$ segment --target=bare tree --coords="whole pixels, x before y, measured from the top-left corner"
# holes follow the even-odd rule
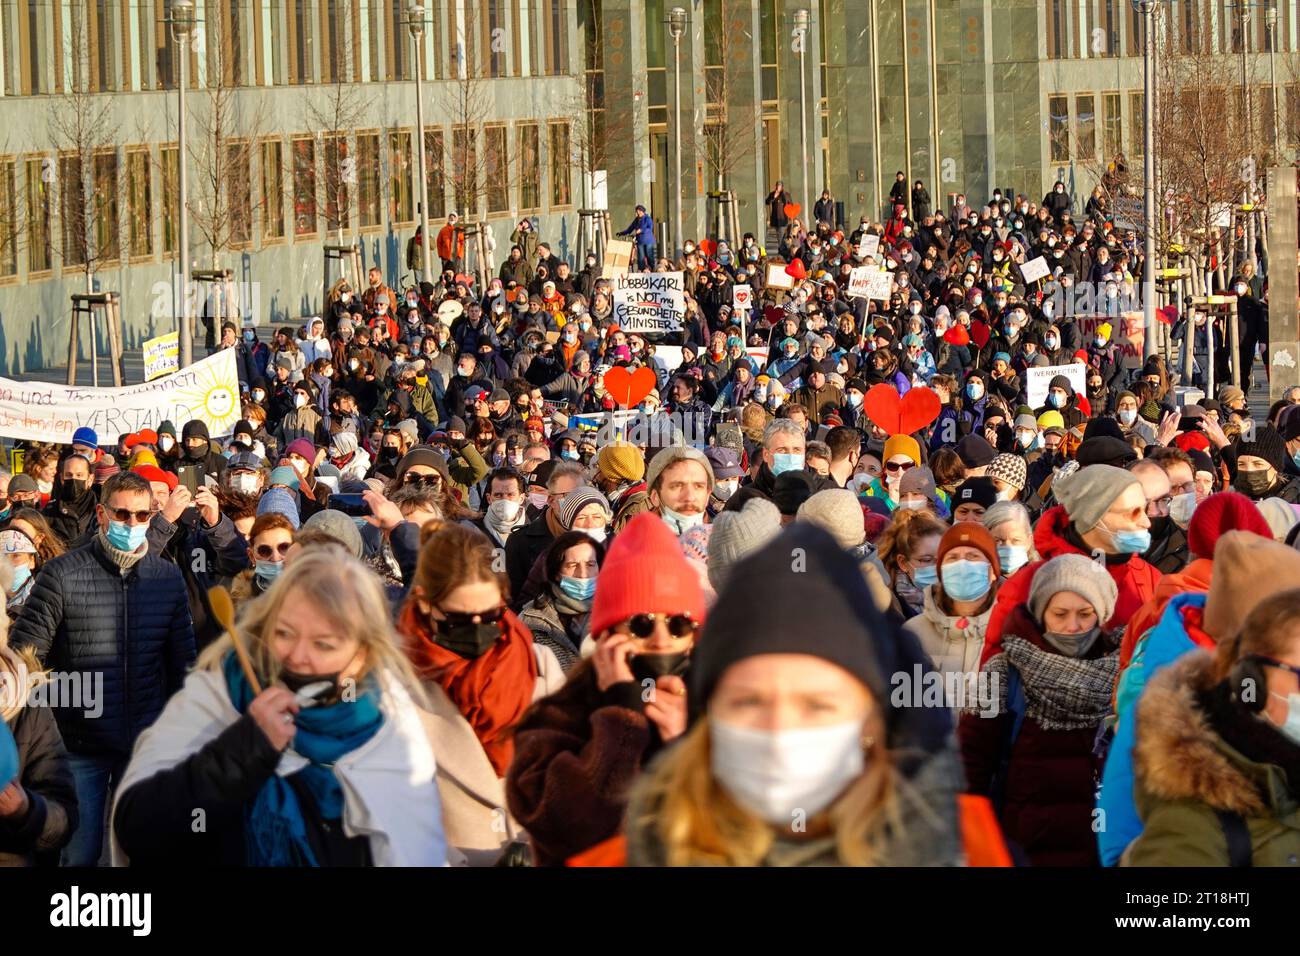
[[[66,68],[63,93],[49,99],[49,126],[57,153],[64,266],[77,265],[83,271],[87,293],[93,292],[95,274],[101,265],[120,256],[117,209],[121,207],[114,138],[108,97],[97,95],[92,66],[86,3],[73,3],[61,50]]]
[[[356,165],[354,155],[354,136],[365,115],[366,104],[361,88],[353,80],[353,54],[350,44],[343,43],[336,53],[339,63],[336,80],[319,88],[318,96],[307,100],[306,114],[310,129],[316,131],[322,148],[323,172],[321,187],[317,194],[316,216],[325,220],[327,230],[334,230],[337,244],[344,244],[344,232],[351,227],[350,188],[357,184]]]
[[[441,86],[439,98],[440,111],[451,125],[450,162],[446,177],[451,189],[454,209],[467,221],[476,221],[479,217],[481,202],[487,192],[490,178],[509,159],[498,149],[492,149],[482,135],[484,123],[491,118],[493,101],[490,88],[485,78],[490,66],[480,52],[480,41],[485,13],[478,10],[476,5],[466,4],[450,39],[450,76]]]
[[[753,105],[741,106],[735,102],[738,84],[752,79],[748,71],[738,73],[738,65],[746,61],[754,42],[747,18],[748,6],[735,0],[720,0],[717,6],[719,14],[717,23],[706,23],[705,37],[706,51],[705,85],[706,119],[696,130],[696,150],[703,158],[717,190],[729,189],[731,174],[753,158],[757,145],[756,129],[760,113]]]

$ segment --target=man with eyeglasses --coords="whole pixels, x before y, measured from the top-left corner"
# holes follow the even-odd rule
[[[152,553],[146,537],[154,513],[152,488],[143,476],[128,472],[116,474],[103,484],[96,513],[98,532],[91,543],[46,563],[12,632],[9,643],[17,650],[29,647],[49,669],[77,676],[80,699],[60,700],[53,710],[68,751],[80,812],[80,825],[62,855],[64,866],[95,866],[103,850],[105,811],[112,787],[119,781],[138,735],[155,722],[168,698],[179,689],[196,655],[188,595],[180,569]]]
[[[1142,555],[1145,560],[1154,566],[1163,574],[1175,572],[1185,567],[1190,557],[1188,550],[1186,533],[1170,518],[1170,509],[1173,499],[1172,482],[1163,465],[1158,461],[1143,459],[1132,464],[1128,469],[1140,482],[1147,502],[1146,513],[1151,523],[1151,545]]]

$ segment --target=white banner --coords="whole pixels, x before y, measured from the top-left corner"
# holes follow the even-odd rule
[[[234,351],[227,348],[178,372],[144,384],[114,388],[72,387],[64,385],[17,381],[0,378],[0,437],[68,444],[79,427],[91,427],[109,444],[120,435],[148,428],[156,430],[163,421],[171,421],[179,430],[193,418],[206,422],[212,438],[228,437],[241,413]]]
[[[662,273],[633,273],[616,277],[612,300],[613,308],[613,320],[623,332],[660,333],[680,331],[685,312],[684,281],[682,272]]]
[[[1027,403],[1032,408],[1038,408],[1047,404],[1047,396],[1051,379],[1058,375],[1063,375],[1068,378],[1075,393],[1086,398],[1086,381],[1087,369],[1081,364],[1073,363],[1069,365],[1040,367],[1031,367],[1026,370],[1026,381]]]
[[[1024,283],[1028,285],[1033,282],[1046,277],[1049,273],[1049,268],[1045,258],[1040,256],[1021,264],[1020,269]]]

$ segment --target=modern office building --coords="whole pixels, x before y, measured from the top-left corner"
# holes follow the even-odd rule
[[[1137,169],[1142,148],[1142,23],[1129,0],[426,0],[417,42],[406,0],[194,0],[196,25],[186,44],[191,268],[230,268],[266,320],[291,323],[322,308],[324,244],[357,241],[364,265],[379,264],[392,285],[407,282],[406,248],[421,202],[416,141],[415,52],[420,49],[431,230],[436,233],[453,209],[491,229],[499,261],[520,216],[532,215],[559,255],[575,256],[581,207],[607,207],[617,231],[644,202],[670,238],[678,181],[684,236],[711,232],[712,194],[723,186],[736,196],[739,226],[762,235],[764,195],[778,177],[808,212],[824,187],[843,203],[846,219],[882,214],[896,171],[925,182],[936,204],[958,191],[983,200],[995,186],[1040,195],[1061,178],[1082,201],[1109,159],[1121,151]],[[177,89],[180,46],[169,23],[170,0],[0,0],[0,375],[63,361],[70,322],[69,296],[87,287],[120,292],[127,348],[173,327],[170,281],[177,258]],[[1249,97],[1224,100],[1272,122],[1275,86],[1284,105],[1282,151],[1291,160],[1300,130],[1299,0],[1159,0],[1162,42],[1242,63]]]

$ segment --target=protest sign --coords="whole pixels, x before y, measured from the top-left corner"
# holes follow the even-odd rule
[[[850,298],[868,298],[870,289],[870,277],[872,273],[879,271],[865,266],[851,269],[846,295]]]
[[[880,240],[880,236],[868,233],[862,236],[859,243],[858,252],[858,257],[860,260],[869,257],[875,257],[878,255]]]
[[[1114,201],[1114,209],[1113,220],[1116,228],[1124,230],[1140,230],[1144,215],[1143,202],[1140,198],[1130,197],[1117,197]]]
[[[683,359],[681,346],[671,346],[657,343],[654,347],[654,357],[668,374],[674,372],[681,364]]]
[[[1145,360],[1144,355],[1145,333],[1143,312],[1139,311],[1126,311],[1116,315],[1108,315],[1075,316],[1075,323],[1081,334],[1085,343],[1090,343],[1096,334],[1097,329],[1103,322],[1112,326],[1111,341],[1119,351],[1124,367],[1129,369],[1142,367]]]
[[[1076,394],[1086,396],[1086,369],[1082,364],[1074,363],[1069,365],[1038,367],[1031,367],[1026,370],[1026,388],[1028,405],[1032,408],[1039,408],[1046,404],[1050,381],[1057,375],[1063,375],[1068,378]]]
[[[753,306],[753,294],[751,286],[747,284],[738,284],[733,287],[733,309],[737,311],[747,311]]]
[[[666,333],[680,330],[685,313],[684,282],[682,272],[662,273],[634,273],[616,277],[613,295],[613,320],[624,333]]]
[[[773,289],[786,290],[792,289],[794,285],[794,278],[787,273],[785,264],[777,263],[769,263],[767,267],[766,280],[766,286]]]
[[[864,274],[861,284],[862,292],[857,296],[875,300],[889,301],[891,297],[893,284],[893,275],[889,272],[869,267],[860,267]],[[860,271],[856,268],[854,274]],[[850,291],[848,295],[854,295]]]
[[[1049,268],[1043,255],[1021,264],[1020,269],[1023,280],[1026,285],[1046,277],[1049,273]]]
[[[151,381],[164,375],[177,371],[179,367],[179,351],[178,332],[174,331],[145,341],[142,346],[145,382]]]
[[[761,374],[766,370],[769,364],[769,348],[766,346],[746,346],[746,353],[750,359],[754,362]]]
[[[100,435],[115,436],[148,428],[155,429],[168,419],[179,427],[193,419],[204,421],[212,438],[228,437],[240,416],[239,391],[234,350],[226,349],[175,373],[138,385],[115,388],[80,387],[0,379],[0,436],[54,443],[71,443],[73,433],[80,427],[91,427]]]
[[[606,242],[604,252],[602,277],[611,278],[626,275],[630,266],[633,249],[633,243],[625,240],[611,239]]]

